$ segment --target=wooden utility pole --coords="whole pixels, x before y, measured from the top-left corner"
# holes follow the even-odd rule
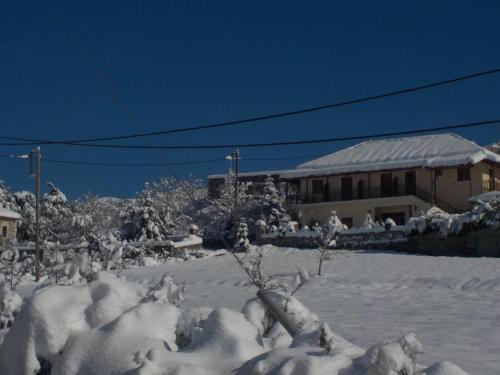
[[[231,153],[231,161],[235,163],[234,166],[235,175],[234,186],[234,195],[233,218],[233,229],[234,243],[236,243],[237,229],[238,223],[238,214],[239,184],[238,180],[239,168],[239,164],[240,154],[238,149]]]
[[[235,160],[235,194],[234,209],[235,217],[237,217],[238,205],[238,196],[239,192],[238,185],[239,162],[239,158],[240,156],[239,151],[237,148],[233,154],[233,160]]]
[[[38,282],[40,278],[40,148],[38,145],[37,148],[33,151],[36,155],[36,174],[35,181],[36,209],[35,235],[35,255],[36,261],[35,259],[36,271],[36,281]]]

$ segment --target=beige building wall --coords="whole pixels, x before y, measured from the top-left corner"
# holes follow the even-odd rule
[[[418,216],[423,211],[427,211],[431,205],[413,196],[403,196],[399,197],[393,197],[369,199],[346,201],[331,202],[304,204],[299,207],[302,214],[302,224],[309,225],[313,222],[317,222],[321,224],[325,223],[328,219],[332,210],[336,210],[338,218],[352,218],[353,226],[360,227],[364,222],[367,213],[371,212],[372,217],[380,215],[384,213],[401,212],[405,214],[405,222],[412,216]]]
[[[2,244],[7,240],[12,240],[16,239],[17,233],[17,220],[2,218],[0,218],[0,243],[3,243]],[[7,235],[3,237],[4,229],[5,226],[7,229]]]
[[[430,208],[431,204],[414,196],[406,196],[382,198],[359,199],[354,192],[353,201],[337,201],[323,202],[324,194],[312,195],[312,202],[301,205],[302,223],[309,226],[312,220],[321,223],[326,222],[332,210],[336,210],[339,218],[352,218],[353,226],[357,227],[361,226],[367,213],[371,212],[373,217],[387,213],[405,213],[405,221],[411,216],[416,216]],[[497,190],[500,190],[500,166],[482,162],[470,167],[470,181],[458,181],[457,167],[441,168],[442,175],[436,177],[436,198],[440,201],[459,209],[468,209],[470,205],[469,197],[481,194],[490,178],[490,169],[494,168],[494,172],[497,183]],[[403,187],[405,183],[405,171],[415,171],[417,190],[423,192],[430,201],[433,193],[433,182],[435,170],[420,168],[410,169],[352,174],[354,191],[356,193],[359,181],[364,181],[365,197],[368,197],[368,186],[378,193],[380,189],[380,177],[382,173],[392,173],[392,178],[397,177],[399,186]],[[322,176],[305,178],[301,178],[301,192],[311,197],[313,180],[317,179],[322,180],[324,186],[328,182],[331,200],[337,198],[341,190],[341,175],[334,176]]]

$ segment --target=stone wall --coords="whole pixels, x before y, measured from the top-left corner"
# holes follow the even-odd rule
[[[317,237],[283,236],[273,236],[275,237],[267,236],[258,236],[256,241],[258,245],[264,245],[268,244],[280,247],[310,248],[317,248],[318,246],[317,242],[319,238]]]
[[[459,235],[452,235],[445,238],[440,237],[438,233],[433,233],[417,236],[410,237],[407,243],[400,246],[400,250],[405,251],[428,255],[441,256],[457,256],[480,257],[500,257],[500,229],[484,228]]]
[[[407,237],[400,231],[394,231],[341,236],[337,241],[340,248],[355,249],[382,249],[436,256],[494,257],[500,257],[500,229],[483,228],[458,235],[451,235],[447,237],[442,237],[437,233],[432,233]],[[317,237],[281,236],[260,236],[257,240],[258,245],[270,244],[275,246],[284,247],[309,248],[317,248]]]

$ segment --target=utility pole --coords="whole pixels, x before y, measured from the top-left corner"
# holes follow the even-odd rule
[[[231,161],[231,170],[233,167],[233,161],[234,163],[234,190],[233,217],[233,228],[232,230],[234,238],[234,241],[236,241],[237,228],[238,214],[238,204],[239,186],[238,182],[239,166],[240,153],[238,149],[231,152],[232,153],[225,158]]]
[[[232,155],[233,156],[233,160],[235,160],[235,194],[234,209],[235,221],[237,217],[238,205],[238,193],[239,195],[238,189],[238,180],[239,166],[239,162],[240,154],[238,149],[236,149]]]
[[[36,207],[35,235],[35,254],[36,282],[38,282],[40,278],[40,216],[40,148],[38,145],[35,150],[31,151],[36,155],[36,168],[35,185]]]

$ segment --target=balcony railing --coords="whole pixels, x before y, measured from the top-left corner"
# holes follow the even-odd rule
[[[325,192],[322,194],[314,194],[310,193],[306,194],[289,194],[287,200],[287,204],[297,204],[301,203],[305,204],[312,203],[333,202],[366,199],[405,196],[415,196],[426,202],[437,206],[447,212],[452,213],[459,213],[465,211],[436,197],[433,197],[430,192],[411,186],[398,185],[391,188],[393,189],[387,189],[373,188],[369,190],[368,189],[347,191]]]
[[[406,188],[403,184],[402,185],[394,186],[390,189],[382,189],[378,188],[364,189],[360,190],[356,189],[341,191],[328,191],[318,194],[309,193],[305,194],[289,194],[287,201],[290,204],[330,202],[377,198],[402,196],[411,195],[416,195],[416,188],[411,186]]]
[[[488,180],[484,180],[482,183],[482,191],[485,192],[496,191],[500,191],[500,181],[495,181],[494,179],[490,179]]]

